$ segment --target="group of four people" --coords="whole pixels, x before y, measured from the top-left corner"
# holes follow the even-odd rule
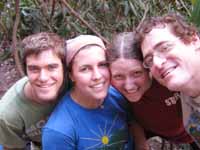
[[[81,35],[77,37],[66,41],[53,33],[40,33],[29,36],[22,41],[22,46],[21,53],[25,72],[27,76],[20,80],[7,91],[0,101],[0,143],[6,149],[37,149],[52,150],[56,149],[60,150],[69,149],[75,150],[118,149],[149,149],[145,139],[152,136],[158,135],[174,143],[185,143],[190,144],[193,149],[197,150],[200,141],[199,120],[198,83],[198,72],[200,41],[195,28],[187,24],[176,14],[169,15],[162,17],[157,17],[143,22],[137,30],[133,32],[126,32],[115,35],[110,45],[106,47],[100,38],[92,35]]]

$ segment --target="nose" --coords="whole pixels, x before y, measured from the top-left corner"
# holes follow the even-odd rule
[[[45,70],[41,70],[39,76],[39,80],[42,82],[44,82],[48,80],[48,74]]]
[[[156,55],[154,55],[153,60],[153,66],[159,68],[161,68],[164,63],[166,62],[166,58],[165,57],[161,57]]]
[[[94,68],[93,70],[92,77],[93,80],[97,80],[101,78],[102,76],[102,75],[99,69],[98,68]]]
[[[137,88],[137,86],[134,79],[128,78],[127,78],[125,82],[125,86],[124,87],[126,91],[132,90]]]

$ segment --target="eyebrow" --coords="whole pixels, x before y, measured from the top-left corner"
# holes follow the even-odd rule
[[[162,46],[164,44],[169,42],[167,41],[162,41],[158,43],[152,48],[155,49],[156,49]]]
[[[151,49],[155,50],[153,49],[158,49],[160,47],[164,44],[168,42],[169,41],[162,41],[158,43]],[[145,59],[150,56],[151,56],[151,54],[147,54],[144,58]]]

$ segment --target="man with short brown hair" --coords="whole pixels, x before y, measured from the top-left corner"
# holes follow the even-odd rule
[[[5,149],[12,150],[21,149],[26,149],[28,143],[32,142],[31,149],[41,149],[41,129],[46,122],[51,112],[56,104],[59,97],[64,89],[65,83],[64,75],[65,71],[65,47],[65,40],[56,34],[52,33],[43,32],[28,36],[23,40],[21,45],[22,49],[22,60],[24,65],[24,69],[27,76],[22,78],[13,85],[5,94],[0,101],[0,144],[2,144]]]

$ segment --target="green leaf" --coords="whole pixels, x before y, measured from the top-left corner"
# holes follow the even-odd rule
[[[4,7],[4,3],[2,2],[0,2],[0,11],[3,11]]]
[[[196,4],[197,0],[191,0],[193,6]]]
[[[192,23],[193,23],[198,27],[200,27],[200,0],[199,0],[197,1],[196,2],[194,6],[193,5],[193,10],[191,14],[191,19],[190,19]]]

